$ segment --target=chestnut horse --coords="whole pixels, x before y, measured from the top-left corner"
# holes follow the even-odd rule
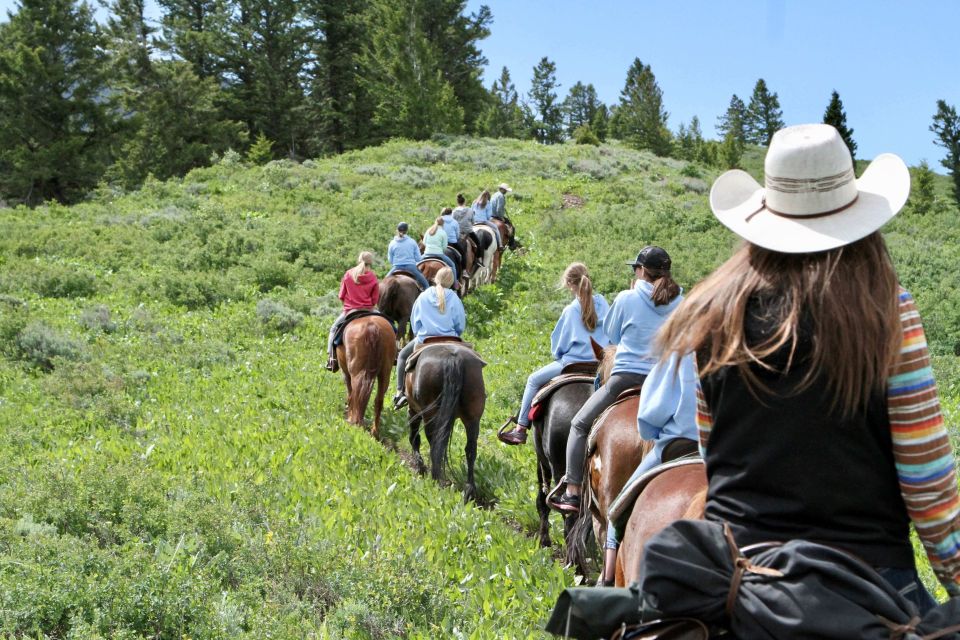
[[[616,563],[616,586],[626,586],[640,578],[641,563],[645,545],[650,538],[672,522],[679,519],[703,519],[707,489],[707,482],[704,465],[686,465],[667,469],[650,481],[637,498],[626,527]]]
[[[430,446],[431,474],[437,482],[444,480],[449,442],[457,417],[464,424],[467,438],[465,450],[467,472],[463,501],[475,500],[477,494],[474,479],[474,469],[481,418],[485,407],[486,395],[482,371],[485,364],[471,347],[461,343],[447,341],[423,345],[414,369],[406,373],[405,385],[407,392],[409,411],[410,441],[417,471],[423,474],[426,469],[420,450],[420,427],[422,422]]]
[[[401,346],[413,337],[408,325],[413,304],[421,292],[419,286],[414,278],[400,272],[386,277],[379,284],[379,292],[378,310],[398,324],[397,338]]]
[[[336,353],[340,368],[343,373],[347,391],[347,421],[353,424],[361,425],[372,392],[373,384],[377,382],[377,391],[374,403],[374,417],[372,435],[378,439],[384,396],[389,385],[391,371],[397,356],[396,335],[389,321],[382,316],[372,315],[353,320],[346,327],[343,334],[343,343],[337,347]]]
[[[432,285],[435,284],[435,277],[438,271],[447,266],[441,259],[427,256],[417,266],[418,270],[423,274]],[[463,297],[464,288],[461,284],[455,291],[459,297]]]

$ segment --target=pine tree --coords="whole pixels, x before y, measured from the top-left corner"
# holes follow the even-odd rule
[[[768,146],[774,133],[785,126],[777,94],[769,92],[765,82],[762,78],[757,81],[752,94],[746,114],[745,128],[747,136],[747,142],[764,146]]]
[[[642,63],[639,59],[635,59],[628,71],[625,86],[621,92],[620,103],[616,113],[614,134],[619,138],[638,149],[647,149],[660,156],[668,156],[671,150],[671,135],[666,126],[668,115],[663,106],[662,94],[650,66]]]
[[[731,128],[726,133],[718,151],[718,156],[717,160],[722,168],[727,169],[732,169],[739,168],[739,164],[743,154],[744,148],[744,144],[736,134],[736,130]]]
[[[562,111],[557,103],[557,94],[555,90],[559,85],[556,80],[556,65],[545,56],[534,68],[530,96],[536,109],[537,119],[533,126],[535,139],[547,145],[562,141],[563,132]]]
[[[924,215],[930,212],[934,209],[936,200],[935,191],[934,174],[925,159],[913,171],[913,183],[911,193],[909,199],[909,206],[913,212],[919,215]]]
[[[229,17],[228,0],[156,0],[163,11],[162,23],[163,45],[166,50],[191,64],[196,75],[201,78],[214,77],[220,80],[222,51],[227,37],[227,24]]]
[[[5,198],[33,204],[49,199],[65,202],[75,200],[96,184],[108,164],[118,124],[105,76],[107,71],[106,42],[95,22],[89,5],[71,0],[22,0],[19,10],[0,26],[0,193]]]
[[[847,117],[838,93],[835,89],[832,93],[831,99],[825,111],[823,119],[823,123],[828,124],[836,128],[850,152],[852,160],[855,161],[857,145],[853,138],[853,129],[847,128]]]
[[[936,134],[935,143],[947,150],[947,156],[941,160],[941,165],[947,169],[954,182],[954,197],[960,204],[960,120],[954,107],[943,100],[937,100],[937,112],[933,117],[933,122],[930,127],[930,131]]]
[[[703,162],[703,154],[704,140],[702,134],[698,117],[694,115],[689,125],[680,124],[675,140],[675,153],[678,158],[689,161],[696,161]]]
[[[608,108],[602,103],[600,103],[590,123],[591,128],[600,141],[605,141],[608,135],[610,128],[609,119],[610,121],[610,113]]]
[[[490,92],[490,102],[479,119],[475,127],[475,132],[492,137],[523,137],[525,132],[524,119],[524,114],[519,102],[519,97],[510,75],[508,68],[504,66],[498,79],[493,82]]]
[[[578,81],[570,90],[561,106],[565,118],[567,133],[572,136],[574,131],[581,126],[590,124],[601,104],[597,96],[596,90],[592,84],[585,85]]]
[[[716,128],[718,133],[722,139],[726,138],[728,132],[732,131],[737,139],[741,144],[746,143],[747,136],[745,128],[746,124],[747,110],[746,106],[742,100],[735,94],[733,94],[726,112],[718,118],[718,122]]]

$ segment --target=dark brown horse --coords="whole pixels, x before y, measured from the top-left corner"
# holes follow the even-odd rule
[[[413,277],[401,273],[397,273],[384,278],[380,283],[379,288],[380,292],[378,306],[379,311],[398,324],[397,336],[401,345],[413,337],[408,330],[408,325],[412,307],[420,293],[419,285]]]
[[[484,411],[486,395],[482,371],[485,364],[471,348],[459,342],[441,342],[425,345],[420,353],[414,369],[406,374],[405,384],[409,405],[410,440],[418,473],[424,473],[426,469],[420,450],[420,427],[422,422],[430,446],[431,474],[437,482],[444,480],[450,439],[457,417],[464,424],[467,438],[465,450],[467,473],[463,500],[474,500],[477,496],[474,475],[474,470],[481,417]]]
[[[337,347],[337,358],[347,387],[347,420],[353,424],[361,425],[372,392],[373,384],[377,382],[377,391],[374,403],[374,417],[372,435],[378,439],[384,396],[388,387],[392,368],[397,356],[396,337],[390,322],[382,316],[373,315],[356,319],[348,324],[343,335],[343,343]]]

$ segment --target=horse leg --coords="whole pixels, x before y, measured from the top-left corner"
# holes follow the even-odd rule
[[[464,491],[464,502],[476,501],[477,493],[474,476],[474,469],[477,451],[477,445],[480,428],[480,422],[479,418],[473,418],[464,422],[466,431],[467,440],[465,448],[465,453],[467,468],[467,479]]]
[[[389,383],[391,375],[392,364],[381,365],[378,377],[376,395],[374,399],[374,418],[373,427],[371,432],[374,438],[379,440],[380,433],[379,432],[384,399]]]
[[[536,505],[540,521],[538,536],[542,547],[549,547],[551,543],[549,532],[549,518],[550,510],[546,502],[546,488],[552,481],[552,476],[547,457],[543,449],[542,431],[539,427],[534,430],[534,442],[537,459],[537,479],[538,483]]]
[[[340,348],[338,348],[338,358],[341,372],[343,376],[346,389],[346,399],[344,407],[344,417],[349,419],[350,413],[350,401],[352,394],[352,384],[346,357],[340,357]]]
[[[420,428],[422,421],[422,417],[411,409],[409,410],[409,426],[410,430],[409,441],[411,446],[414,458],[414,463],[416,471],[420,476],[426,474],[426,466],[424,461],[420,452],[421,437],[420,436]]]

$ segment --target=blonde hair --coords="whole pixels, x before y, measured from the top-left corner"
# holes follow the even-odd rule
[[[573,292],[580,304],[581,310],[581,320],[588,331],[593,332],[597,326],[598,319],[594,304],[592,284],[586,266],[582,263],[576,262],[570,264],[565,270],[561,278],[561,285],[567,288]]]
[[[350,273],[354,283],[359,283],[359,279],[363,274],[367,268],[371,266],[373,262],[373,254],[368,251],[364,251],[359,254],[357,265],[350,270]]]
[[[438,228],[444,226],[444,222],[442,217],[437,217],[434,224],[426,231],[427,235],[434,236],[437,232]]]
[[[490,193],[487,189],[481,192],[481,193],[475,201],[475,203],[481,203],[481,206],[485,206],[489,201],[491,197]]]
[[[453,286],[454,280],[453,272],[447,265],[438,270],[434,277],[436,287],[437,301],[438,308],[441,313],[445,313],[446,309],[446,301],[445,290]]]
[[[751,389],[770,392],[752,367],[783,373],[798,365],[804,374],[794,392],[806,390],[822,375],[832,391],[831,406],[847,417],[866,407],[873,394],[882,391],[898,357],[902,333],[899,315],[899,283],[882,236],[876,232],[852,244],[823,252],[794,254],[778,253],[748,243],[695,288],[666,322],[657,337],[665,356],[697,352],[701,378],[727,367],[736,367]],[[773,330],[756,339],[748,335],[747,323],[759,301],[764,318]],[[768,361],[784,347],[788,350],[784,371],[778,371]]]

